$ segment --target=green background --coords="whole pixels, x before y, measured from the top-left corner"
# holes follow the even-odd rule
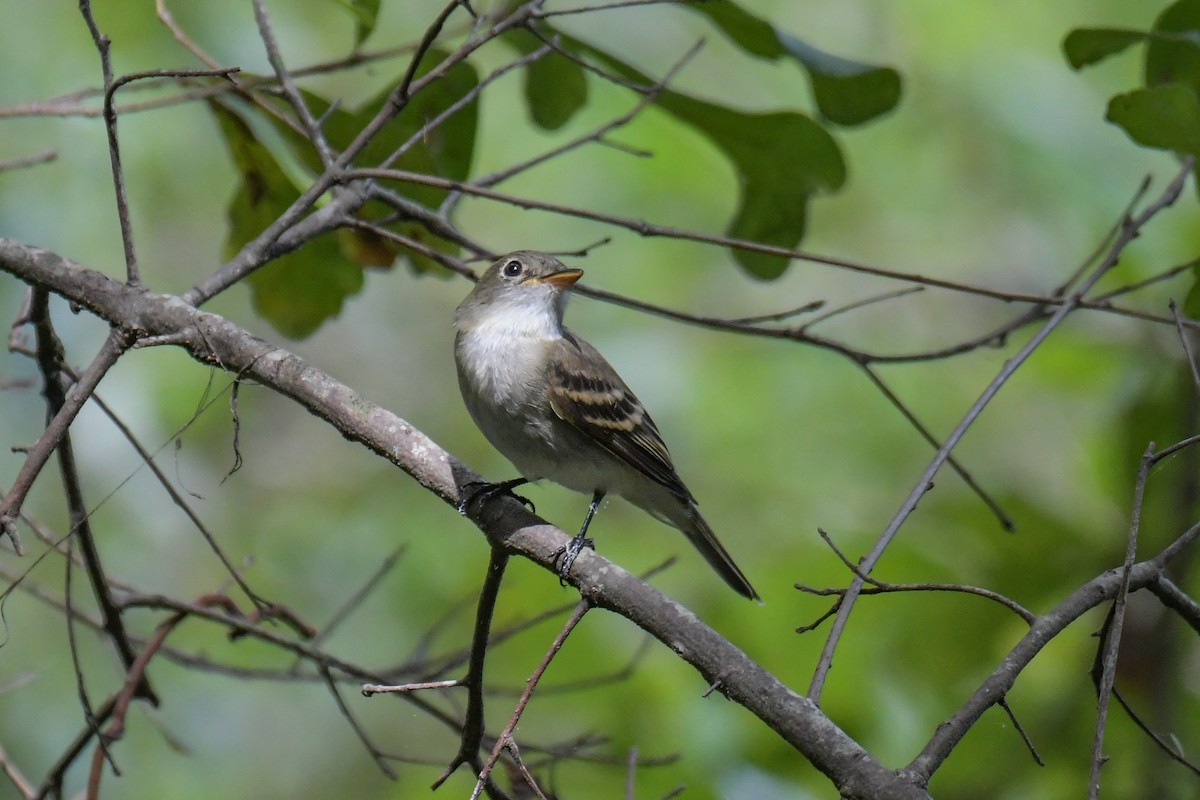
[[[1060,42],[1074,26],[1149,27],[1159,7],[1125,2],[780,2],[746,6],[825,51],[899,69],[905,89],[895,113],[837,136],[850,167],[846,190],[810,205],[804,250],[1014,292],[1049,293],[1098,245],[1148,173],[1159,188],[1177,169],[1170,156],[1140,148],[1103,119],[1108,96],[1139,83],[1139,57],[1132,52],[1080,73],[1067,67]],[[593,530],[602,554],[638,573],[678,556],[654,581],[796,690],[805,691],[827,629],[795,635],[828,606],[791,588],[846,584],[849,575],[815,533],[819,525],[852,557],[866,551],[914,485],[933,452],[848,359],[815,348],[688,327],[591,300],[576,299],[567,322],[601,349],[650,408],[705,515],[767,602],[759,608],[730,593],[675,533],[619,501],[606,503]],[[196,416],[196,409],[230,380],[166,348],[128,355],[99,388],[183,488],[252,585],[319,626],[399,547],[398,566],[326,645],[342,657],[376,667],[464,648],[487,552],[479,531],[412,481],[267,389],[244,385],[238,401],[243,469],[223,481],[234,459],[227,394]],[[1006,534],[958,478],[945,471],[876,571],[881,579],[986,585],[1040,613],[1123,556],[1137,459],[1151,438],[1163,446],[1190,432],[1193,397],[1174,330],[1108,314],[1078,313],[1023,367],[955,453],[1016,519],[1018,532]],[[426,763],[397,765],[398,782],[380,774],[322,686],[204,674],[158,659],[149,672],[165,702],[157,712],[137,707],[104,787],[108,797],[421,797],[457,748],[454,734],[401,702],[343,694],[381,748]],[[682,783],[691,798],[833,797],[829,783],[743,709],[712,696],[694,672],[622,619],[598,612],[589,615],[546,674],[545,687],[585,683],[584,690],[536,695],[517,733],[531,762],[540,746],[594,733],[616,765],[567,762],[540,774],[566,798],[622,796],[625,753],[678,760],[638,772],[637,798],[658,798]],[[1021,621],[978,598],[924,594],[862,599],[840,648],[822,704],[827,713],[887,766],[903,766],[1024,633]],[[415,275],[405,267],[373,272],[337,318],[303,341],[286,341],[255,315],[241,286],[205,306],[291,350],[396,412],[488,478],[510,477],[513,469],[476,432],[457,397],[449,319],[468,282]],[[492,249],[574,250],[610,235],[613,241],[581,260],[587,285],[701,315],[740,317],[825,301],[831,307],[900,288],[900,284],[800,262],[772,283],[748,278],[725,250],[469,199],[456,221]],[[155,291],[181,292],[220,265],[235,174],[211,113],[192,103],[120,118],[137,252],[145,280]],[[933,779],[936,797],[1081,797],[1086,783],[1096,700],[1087,676],[1103,611],[1095,611],[1057,638],[1020,677],[1009,701],[1047,765],[1035,767],[1007,717],[989,710]],[[504,192],[710,233],[723,231],[736,207],[731,167],[704,138],[654,109],[611,137],[653,158],[593,145],[502,184]],[[0,160],[55,148],[53,164],[0,174],[0,234],[49,249],[116,276],[124,274],[103,127],[97,117],[1,119]],[[192,598],[226,583],[221,567],[106,420],[85,408],[74,436],[107,569],[144,590]],[[707,43],[672,86],[740,109],[812,111],[807,84],[794,63],[750,60],[696,15],[663,6],[563,18],[562,27],[659,76],[701,35]],[[6,601],[0,664],[0,746],[36,781],[82,727],[62,614],[20,591]],[[99,61],[73,3],[0,2],[0,108],[100,85]],[[813,331],[876,353],[920,352],[971,338],[1012,317],[1018,306],[931,289],[837,317]],[[1135,598],[1119,689],[1195,751],[1199,652],[1183,625]],[[635,97],[590,77],[588,106],[556,134],[533,126],[515,74],[483,93],[474,175],[507,167],[629,110]],[[880,372],[937,435],[945,435],[1029,331],[1000,348]],[[1193,797],[1197,781],[1159,755],[1117,710],[1108,727],[1105,797]],[[112,38],[116,73],[197,64],[154,19],[151,4],[97,3],[98,22]],[[216,0],[171,6],[181,26],[221,62],[267,72],[248,3]],[[353,19],[333,2],[271,6],[286,61],[293,67],[344,55],[353,42]],[[1191,193],[1132,247],[1101,288],[1133,282],[1193,257],[1198,239]],[[558,627],[551,620],[489,652],[489,728],[497,730]],[[1191,522],[1177,492],[1196,481],[1191,457],[1167,461],[1153,475],[1141,552],[1154,553]],[[254,669],[287,667],[291,657],[190,620],[169,641],[212,660]],[[547,573],[518,561],[501,594],[497,624],[510,625],[575,598]],[[44,415],[35,386],[0,393],[0,485],[9,486],[22,461],[6,447],[35,441]],[[395,81],[404,59],[304,84],[351,107]],[[440,7],[439,3],[387,3],[367,49],[413,41]],[[106,333],[102,324],[54,304],[72,364],[86,364]],[[114,689],[120,674],[109,645],[84,633],[80,649],[93,698]],[[587,500],[550,484],[529,489],[541,516],[572,530]],[[26,510],[60,533],[66,528],[54,469],[41,476]],[[1143,290],[1131,304],[1160,314],[1190,286],[1182,279]],[[62,596],[62,559],[46,558],[26,580]],[[35,379],[30,361],[0,354],[0,382]],[[0,277],[0,318],[15,319],[24,287]],[[438,794],[465,798],[473,781],[461,769]],[[482,75],[511,55],[491,47],[474,62]],[[145,612],[130,619],[145,634],[160,618]],[[614,684],[600,679],[634,663],[632,675]],[[4,552],[7,571],[33,566]]]

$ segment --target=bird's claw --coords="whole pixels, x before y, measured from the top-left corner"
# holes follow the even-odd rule
[[[529,509],[531,513],[536,513],[535,504],[529,499],[514,492],[512,488],[527,482],[524,478],[518,480],[493,483],[482,481],[472,481],[464,484],[460,493],[460,499],[455,509],[461,514],[465,515],[471,504],[488,500],[497,495],[506,495],[520,502]]]
[[[595,549],[593,539],[587,538],[581,534],[574,537],[568,543],[557,550],[551,555],[555,565],[555,569],[560,579],[560,585],[565,585],[567,576],[579,554],[585,549]]]

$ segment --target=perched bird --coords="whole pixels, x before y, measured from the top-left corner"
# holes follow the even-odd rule
[[[509,491],[517,485],[544,478],[593,497],[582,528],[565,551],[558,568],[564,577],[582,548],[591,545],[585,534],[600,502],[611,491],[682,532],[729,585],[745,597],[758,600],[757,593],[701,516],[694,498],[680,478],[656,426],[636,396],[597,350],[562,324],[568,291],[583,274],[547,254],[520,250],[494,262],[455,311],[455,356],[461,392],[470,414],[489,442],[511,461],[523,477],[487,487],[492,491]]]

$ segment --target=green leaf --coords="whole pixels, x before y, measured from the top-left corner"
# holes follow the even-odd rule
[[[297,250],[283,255],[252,273],[247,280],[255,310],[279,332],[294,339],[311,335],[325,320],[338,315],[346,297],[361,291],[363,283],[362,268],[342,256],[336,235],[329,233],[317,237]],[[214,102],[209,105],[216,117],[240,177],[240,184],[228,208],[229,231],[224,248],[226,257],[231,257],[278,218],[300,195],[277,161],[238,114],[222,104]]]
[[[411,145],[392,165],[399,169],[441,176],[453,180],[465,180],[470,173],[478,124],[478,108],[474,102],[460,109],[432,130],[423,132],[423,128],[478,85],[476,71],[467,62],[459,62],[440,78],[413,96],[404,112],[387,124],[356,157],[355,162],[366,167],[381,164],[406,142]],[[389,100],[392,93],[390,87],[354,110],[333,106],[328,100],[311,92],[301,92],[313,115],[324,120],[322,128],[330,145],[339,152],[346,148]],[[307,138],[273,116],[266,116],[285,138],[300,161],[315,174],[323,170],[320,160]],[[445,189],[411,185],[404,188],[405,195],[431,208],[436,208],[448,193]],[[418,78],[448,55],[444,52],[432,49],[423,61],[424,68],[417,74]]]
[[[534,124],[545,130],[556,130],[566,124],[576,112],[586,104],[588,93],[586,76],[581,66],[558,52],[552,52],[525,67],[523,88],[527,107]],[[541,47],[542,42],[527,31],[519,30],[512,33],[504,39],[524,56]]]
[[[255,311],[282,334],[295,339],[305,338],[313,333],[327,320],[338,316],[346,298],[360,292],[364,283],[363,269],[343,257],[335,234],[326,232],[297,251],[283,255],[251,274],[248,279]]]
[[[471,103],[455,112],[434,129],[423,132],[424,126],[449,108],[478,85],[478,74],[469,64],[460,61],[437,80],[412,97],[407,108],[380,131],[355,159],[358,165],[379,165],[407,142],[410,147],[391,165],[398,169],[443,177],[455,181],[464,181],[470,176],[478,126],[478,106]],[[301,92],[313,115],[323,120],[323,130],[330,145],[337,151],[343,151],[390,98],[390,88],[353,110],[334,106],[326,99],[311,92]],[[316,175],[322,168],[319,158],[307,138],[272,115],[265,118],[278,130],[302,165]],[[405,184],[395,188],[399,193],[429,209],[436,209],[449,193],[444,189],[414,184]],[[431,236],[418,223],[398,223],[390,227],[407,236],[420,239],[441,252],[457,254],[457,245]],[[405,251],[405,257],[415,271],[445,274],[445,269],[435,261],[412,251]],[[391,209],[374,201],[366,205],[359,214],[365,219],[381,219],[392,215]],[[418,78],[448,55],[443,51],[432,49],[425,57]],[[373,247],[367,265],[379,266],[380,251]],[[361,251],[354,245],[347,255],[353,259]]]
[[[374,30],[377,22],[380,5],[380,0],[343,0],[355,19],[355,31],[354,50],[358,49]]]
[[[707,137],[728,158],[736,170],[741,191],[738,210],[726,233],[730,236],[793,250],[803,236],[808,202],[815,193],[836,191],[845,183],[845,164],[837,143],[827,131],[810,118],[797,112],[753,113],[739,111],[670,90],[661,91],[655,105]],[[771,280],[783,274],[791,259],[734,249],[732,253],[741,266],[753,276]],[[628,80],[647,85],[654,83],[645,74],[601,50],[560,33],[565,45],[588,54]]]
[[[1131,30],[1104,28],[1079,28],[1071,31],[1063,41],[1063,50],[1071,66],[1076,70],[1095,63],[1122,52],[1132,45],[1149,38],[1145,32]]]
[[[774,60],[787,54],[787,51],[781,43],[776,29],[768,22],[742,9],[737,3],[728,0],[723,2],[710,2],[691,4],[684,7],[705,16],[733,42],[750,54],[763,58]]]
[[[1176,83],[1188,86],[1196,95],[1200,97],[1200,49],[1197,45],[1200,40],[1200,0],[1180,0],[1166,8],[1154,23],[1153,32],[1158,35],[1152,37],[1146,52],[1145,76],[1147,85],[1152,86],[1169,83]]]
[[[839,125],[850,126],[862,124],[891,110],[897,105],[901,92],[901,78],[896,70],[849,60],[824,52],[754,16],[730,0],[718,2],[691,4],[686,7],[709,18],[729,39],[752,55],[773,60],[789,55],[800,63],[808,75],[818,109],[825,118]]]
[[[527,66],[525,77],[526,100],[533,122],[544,130],[556,130],[565,124],[587,101],[586,75],[579,66],[560,54],[553,53]]]
[[[851,126],[867,122],[893,109],[898,103],[901,92],[901,80],[898,72],[890,68],[867,65],[847,60],[821,51],[792,36],[780,33],[780,39],[791,54],[801,61],[807,69],[818,108],[827,119],[840,125]]]
[[[1106,118],[1124,129],[1133,140],[1147,147],[1200,155],[1200,100],[1188,86],[1176,83],[1136,90],[1115,96],[1109,102]]]
[[[838,190],[845,181],[845,166],[839,148],[831,136],[812,119],[795,112],[753,114],[736,111],[670,91],[660,95],[658,105],[703,133],[726,154],[738,172],[741,191],[738,212],[726,232],[730,236],[793,250],[803,236],[809,199],[817,192]],[[732,253],[740,265],[756,278],[773,279],[783,274],[790,263],[789,258],[734,249]]]

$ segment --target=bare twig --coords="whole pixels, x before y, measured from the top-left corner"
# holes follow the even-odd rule
[[[568,637],[592,606],[586,598],[578,604],[527,681],[526,689],[522,694],[508,722],[498,738],[492,752],[479,775],[477,784],[471,796],[471,800],[478,798],[484,786],[488,782],[490,774],[502,751],[507,746],[528,702],[549,665]]]
[[[491,551],[487,573],[480,595],[475,624],[467,675],[463,682],[468,688],[468,707],[462,731],[459,751],[433,785],[435,790],[462,764],[478,765],[479,753],[485,729],[483,701],[483,670],[495,605],[509,557],[507,551],[494,546]]]
[[[40,153],[28,156],[4,160],[0,161],[0,171],[7,171],[32,166],[49,162],[55,160],[58,156],[57,151],[51,150],[47,150]]]
[[[703,2],[705,0],[615,0],[614,2],[581,6],[538,12],[535,16],[540,19],[563,16],[606,11],[623,8],[653,5],[683,5],[688,3]]]
[[[487,187],[494,186],[516,175],[580,147],[590,142],[599,142],[608,134],[628,124],[652,104],[668,84],[699,51],[703,45],[703,41],[698,41],[675,62],[665,73],[661,80],[641,95],[639,101],[626,113],[617,117],[589,132],[527,160],[475,180],[471,183],[476,186]],[[450,197],[460,198],[463,193],[455,191]],[[443,210],[454,204],[449,199]]]
[[[996,702],[1006,713],[1028,749],[1035,763],[1039,766],[1046,766],[1044,762],[1033,743],[1008,703],[1007,697],[1002,697]]]
[[[12,761],[2,746],[0,746],[0,769],[20,795],[23,800],[33,800],[36,794],[35,788],[25,777]]]
[[[326,664],[317,664],[318,670],[321,675],[341,714],[382,772],[394,781],[398,777],[388,762],[388,758],[371,740],[351,711],[342,697],[332,672]]]
[[[1053,299],[1041,296],[1002,291],[926,276],[902,273],[847,260],[725,236],[656,225],[640,220],[507,194],[471,183],[456,181],[426,174],[393,169],[356,168],[347,170],[341,180],[351,181],[363,178],[400,181],[457,191],[526,209],[535,209],[563,215],[593,220],[633,231],[643,236],[680,239],[815,263],[860,273],[997,299],[1035,303],[1053,303]]]
[[[1101,604],[1113,600],[1124,587],[1131,591],[1151,586],[1159,580],[1168,564],[1200,537],[1200,522],[1183,533],[1153,558],[1136,564],[1127,572],[1123,569],[1111,569],[1082,585],[1047,613],[1036,618],[1029,630],[957,712],[940,725],[922,751],[904,770],[928,780],[974,723],[987,709],[1010,691],[1017,678],[1042,648],[1082,615]]]
[[[1104,625],[1093,674],[1096,679],[1098,703],[1090,766],[1088,794],[1089,800],[1099,800],[1101,768],[1107,759],[1103,754],[1103,745],[1108,709],[1114,686],[1120,643],[1124,625],[1131,571],[1135,562],[1145,490],[1151,467],[1155,461],[1155,446],[1151,442],[1142,458],[1135,485],[1125,557],[1117,593]]]
[[[140,687],[145,685],[145,671],[150,661],[158,651],[168,635],[186,616],[176,613],[160,624],[129,670],[126,680],[114,699],[111,718],[100,738],[105,746],[98,746],[94,753],[89,774],[86,797],[90,800],[99,800],[99,787],[104,761],[103,756],[108,743],[115,742],[123,736],[128,708],[135,695],[143,691]]]
[[[1167,757],[1184,767],[1194,774],[1200,777],[1200,765],[1190,760],[1173,744],[1167,741],[1165,737],[1153,730],[1131,706],[1118,689],[1113,687],[1113,696],[1126,712],[1137,727],[1144,732]]]
[[[84,497],[69,430],[64,430],[56,450],[71,524],[70,529],[78,540],[86,573],[100,609],[105,630],[119,654],[126,670],[133,670],[136,658],[118,608],[113,598],[110,585],[101,564],[100,556],[90,524],[90,516]],[[36,335],[38,365],[43,377],[49,419],[54,419],[67,402],[65,387],[68,380],[64,370],[64,348],[53,328],[49,313],[49,294],[43,289],[34,289],[30,316]],[[158,700],[148,682],[141,678],[137,685],[137,695],[157,706]]]
[[[90,0],[80,0],[79,7],[100,56],[104,86],[103,114],[108,142],[113,184],[115,190],[119,222],[127,272],[127,282],[134,286],[140,284],[140,278],[129,216],[127,189],[122,168],[117,127],[117,117],[113,103],[113,97],[118,85],[114,82],[110,55],[111,41],[99,28],[92,13]]]
[[[15,529],[14,522],[30,488],[72,422],[103,377],[132,343],[132,337],[124,331],[114,328],[106,339],[100,351],[91,364],[80,376],[72,391],[68,394],[61,407],[48,423],[44,432],[35,444],[26,453],[26,459],[8,493],[0,503],[0,534]]]
[[[1171,580],[1165,575],[1161,575],[1156,581],[1148,586],[1149,590],[1162,602],[1164,606],[1176,612],[1196,633],[1200,634],[1200,603],[1185,593]]]
[[[1198,393],[1200,393],[1200,373],[1192,347],[1186,331],[1183,325],[1183,321],[1176,301],[1172,298],[1169,302],[1169,308],[1175,321],[1178,334],[1187,362],[1188,368]]]
[[[867,555],[858,564],[863,573],[869,573],[909,517],[958,442],[1013,374],[1077,306],[1081,300],[1117,261],[1125,248],[1148,222],[1177,199],[1191,170],[1193,159],[1188,158],[1181,170],[1155,201],[1151,203],[1137,217],[1127,218],[1105,257],[1062,305],[1058,307],[1049,319],[1003,367],[968,410],[931,461],[893,518]],[[827,675],[832,665],[833,656],[863,584],[862,578],[856,578],[843,598],[810,684],[809,694],[817,703]]]
[[[340,608],[336,610],[325,625],[310,639],[310,644],[316,646],[322,643],[363,603],[373,590],[379,586],[382,580],[395,566],[400,556],[405,551],[405,546],[401,545],[385,556],[376,569],[363,585],[350,595]]]
[[[266,54],[285,97],[295,113],[305,135],[316,151],[323,166],[327,169],[332,167],[335,155],[324,135],[318,122],[309,109],[283,62],[266,7],[264,0],[253,0],[255,19]]]

